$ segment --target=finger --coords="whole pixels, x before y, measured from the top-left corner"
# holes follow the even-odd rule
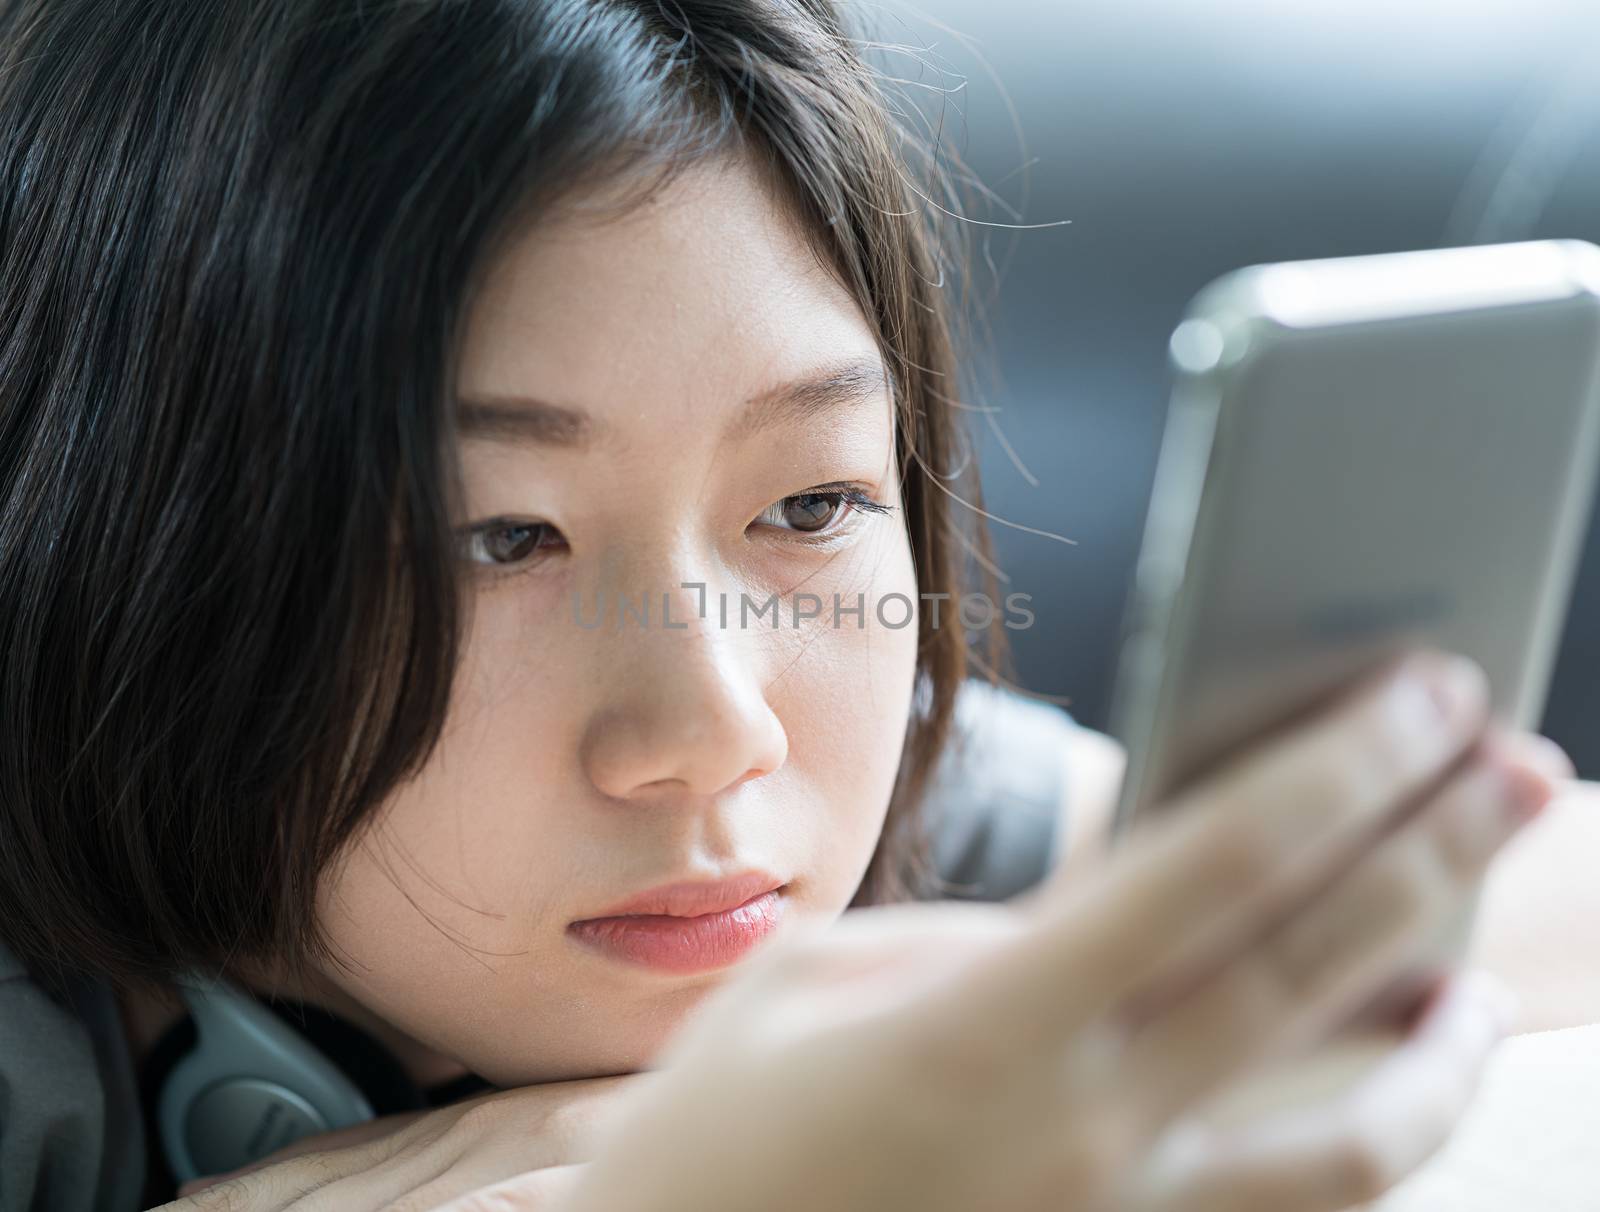
[[[1173,1136],[1166,1144],[1137,1207],[1140,1212],[1273,1212],[1292,1207],[1298,1212],[1335,1212],[1378,1198],[1432,1157],[1454,1129],[1477,1089],[1489,1056],[1507,1029],[1513,1010],[1502,986],[1476,973],[1453,979],[1408,1040],[1390,1053],[1352,1094],[1335,1104],[1275,1116],[1245,1128],[1217,1134],[1200,1128]]]
[[[345,1164],[339,1159],[350,1153],[363,1160],[356,1147],[331,1153],[307,1155],[306,1162],[322,1162],[324,1172],[293,1205],[297,1212],[343,1212],[356,1208],[382,1208],[392,1212],[420,1212],[448,1199],[539,1165],[547,1159],[539,1155],[546,1142],[525,1130],[506,1131],[509,1117],[515,1117],[517,1100],[505,1091],[482,1095],[423,1116],[407,1130],[368,1144],[363,1164]],[[382,1155],[369,1152],[373,1147],[389,1145]]]
[[[561,1207],[567,1200],[582,1174],[584,1162],[550,1167],[512,1177],[457,1197],[436,1207],[433,1212],[544,1212]]]
[[[1097,878],[1036,906],[1032,929],[979,964],[961,994],[937,1010],[957,1025],[980,1016],[1020,1051],[1034,1053],[1069,1040],[1087,1018],[1124,997],[1158,970],[1232,926],[1253,900],[1285,881],[1285,872],[1337,848],[1330,839],[1381,820],[1406,796],[1420,793],[1462,754],[1487,720],[1487,688],[1481,669],[1466,659],[1424,651],[1365,680],[1328,711],[1234,761],[1176,801],[1176,810],[1120,850]]]
[[[392,1114],[327,1132],[313,1134],[294,1141],[266,1156],[237,1169],[192,1179],[180,1185],[177,1191],[180,1197],[196,1193],[226,1180],[244,1176],[272,1165],[311,1153],[334,1150],[384,1137],[405,1127],[428,1113],[420,1110]]]
[[[418,1212],[423,1205],[406,1202],[408,1196],[434,1183],[449,1172],[452,1164],[461,1154],[451,1143],[448,1147],[426,1147],[404,1150],[376,1164],[338,1173],[326,1170],[298,1189],[292,1206],[295,1212],[348,1212],[352,1209],[385,1209],[394,1212]],[[457,1194],[495,1178],[503,1177],[513,1171],[502,1170],[497,1173],[484,1175],[473,1182],[464,1181],[449,1193]],[[313,1162],[327,1155],[314,1154],[298,1160]]]
[[[178,1196],[182,1198],[195,1194],[208,1188],[223,1180],[236,1176],[241,1171],[229,1171],[201,1177],[181,1183],[177,1189]]]
[[[348,1159],[334,1152],[308,1154],[247,1172],[237,1171],[210,1177],[211,1181],[187,1196],[181,1194],[178,1202],[162,1206],[162,1212],[259,1212],[278,1212],[291,1206],[299,1207],[299,1198],[347,1172]],[[360,1146],[351,1147],[352,1154]]]
[[[1022,915],[1005,904],[943,901],[932,903],[905,902],[861,908],[833,921],[827,927],[803,931],[779,941],[751,961],[753,965],[702,1002],[690,1019],[680,1026],[653,1062],[657,1068],[674,1067],[680,1055],[693,1055],[710,1040],[725,1039],[730,1028],[772,1047],[814,1033],[818,1021],[840,1025],[885,1014],[899,1014],[909,1002],[943,1000],[962,979],[966,966],[1000,943],[1014,939],[1024,927]],[[723,1005],[741,1007],[749,995],[759,996],[766,1009],[754,1018],[738,1009],[731,1023],[721,1012]]]
[[[934,902],[898,902],[864,907],[825,922],[815,922],[776,943],[748,962],[749,979],[780,986],[835,983],[898,965],[915,965],[917,953],[928,950],[975,949],[1017,936],[1024,927],[1023,917],[1011,906],[999,903],[942,901]]]
[[[1506,764],[1524,767],[1549,783],[1551,803],[1561,793],[1560,784],[1574,777],[1575,772],[1570,759],[1559,745],[1545,737],[1524,731],[1491,726],[1482,740],[1491,757]],[[1400,1021],[1418,1005],[1420,996],[1435,977],[1425,972],[1403,974],[1351,1020],[1351,1026],[1378,1027]],[[1496,853],[1495,864],[1502,863],[1504,854],[1512,847],[1507,847]],[[1492,868],[1485,878],[1493,879]]]
[[[1285,889],[1275,901],[1264,902],[1252,930],[1219,938],[1211,954],[1192,954],[1186,967],[1166,973],[1162,982],[1138,991],[1138,1008],[1125,1004],[1118,1009],[1136,1025],[1182,996],[1188,986],[1208,978],[1235,956],[1256,945],[1279,955],[1278,971],[1293,980],[1335,949],[1336,936],[1357,936],[1376,925],[1401,925],[1411,913],[1437,910],[1440,897],[1454,904],[1481,879],[1487,859],[1532,815],[1549,801],[1555,787],[1536,769],[1519,760],[1508,731],[1493,723],[1436,792],[1419,800],[1415,812],[1400,815],[1394,825],[1323,866],[1316,879]],[[1411,974],[1403,974],[1391,989],[1411,1004],[1419,990]],[[1469,794],[1474,786],[1485,794]]]
[[[1576,778],[1576,770],[1570,757],[1560,745],[1546,736],[1528,732],[1512,732],[1505,739],[1505,744],[1515,760],[1536,769],[1547,778],[1556,781]]]
[[[337,1209],[366,1206],[383,1206],[382,1202],[370,1202],[380,1196],[391,1197],[423,1182],[433,1174],[395,1176],[412,1158],[404,1151],[409,1123],[395,1130],[333,1148],[318,1150],[255,1165],[212,1178],[212,1183],[188,1197],[180,1207],[198,1212],[275,1212],[291,1206],[298,1210]],[[328,1199],[323,1193],[338,1187],[339,1193]]]
[[[1407,964],[1419,964],[1453,915],[1459,913],[1496,851],[1526,821],[1541,798],[1548,798],[1550,784],[1523,768],[1484,759],[1463,770],[1417,818],[1382,844],[1309,906],[1273,928],[1231,962],[1194,983],[1150,1017],[1135,1023],[1118,1065],[1142,1116],[1153,1130],[1242,1070],[1326,1033],[1370,999]]]
[[[566,1115],[557,1120],[546,1114],[529,1118],[527,1096],[536,1088],[483,1095],[431,1114],[397,1137],[404,1144],[365,1168],[344,1167],[341,1172],[311,1187],[292,1205],[297,1212],[344,1212],[358,1208],[382,1208],[389,1212],[422,1212],[465,1194],[518,1175],[550,1167],[556,1158],[586,1160],[596,1133],[641,1083],[651,1082],[647,1073],[586,1081],[591,1088],[577,1116],[570,1114],[578,1104],[565,1103]]]

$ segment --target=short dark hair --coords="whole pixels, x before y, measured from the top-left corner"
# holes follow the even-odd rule
[[[0,937],[41,980],[86,971],[122,987],[257,956],[329,956],[314,914],[316,882],[379,802],[433,750],[449,699],[462,615],[450,506],[457,490],[449,398],[467,302],[497,246],[539,215],[603,182],[638,182],[638,199],[702,156],[739,146],[770,166],[818,254],[860,302],[890,364],[902,433],[903,504],[921,592],[959,593],[958,497],[982,509],[982,495],[955,416],[957,321],[949,297],[959,243],[916,197],[905,140],[831,0],[162,0],[0,0]],[[970,637],[922,617],[917,700],[883,837],[853,904],[916,896],[931,874],[916,805],[947,732]],[[1001,632],[988,628],[988,667],[1006,660]],[[967,544],[988,555],[988,534],[977,524]]]

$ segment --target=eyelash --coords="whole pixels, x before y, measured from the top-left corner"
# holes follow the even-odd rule
[[[781,507],[788,502],[809,497],[835,497],[847,507],[824,529],[816,531],[800,531],[774,525],[779,530],[802,542],[816,544],[828,543],[838,537],[847,519],[856,513],[884,515],[892,512],[895,506],[875,501],[861,486],[847,483],[833,483],[819,486],[782,498],[762,514],[777,510],[781,512]]]
[[[835,497],[846,507],[826,528],[816,531],[801,531],[772,524],[773,528],[808,546],[823,546],[838,539],[846,519],[857,513],[864,515],[886,515],[897,507],[874,500],[860,484],[834,483],[821,485],[782,498],[764,511],[762,516],[781,508],[788,502],[807,497]],[[491,561],[478,561],[471,558],[471,547],[484,536],[502,530],[554,530],[548,523],[518,521],[506,518],[494,518],[460,531],[461,542],[467,549],[466,562],[493,575],[503,575],[524,571],[539,562],[538,552],[545,549],[544,543],[534,547],[535,554],[515,563],[497,564]]]

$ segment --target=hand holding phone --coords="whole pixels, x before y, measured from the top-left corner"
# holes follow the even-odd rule
[[[1537,769],[1502,747],[1489,720],[1486,681],[1474,663],[1424,653],[1370,678],[1196,782],[1094,874],[1058,884],[1025,906],[946,902],[877,906],[783,933],[700,1006],[658,1060],[657,1085],[623,1109],[594,1151],[564,1212],[725,1208],[1027,1212],[1043,1207],[1129,1212],[1332,1212],[1378,1196],[1432,1154],[1459,1116],[1504,1020],[1485,992],[1453,978],[1410,1030],[1372,1041],[1372,1067],[1350,1098],[1308,1092],[1294,1111],[1204,1131],[1210,1109],[1274,1057],[1319,1039],[1424,953],[1434,932],[1457,913],[1495,852],[1551,791]]]
[[[1124,634],[1111,729],[1130,749],[1115,833],[1129,836],[1175,801],[1174,794],[1271,730],[1312,712],[1355,680],[1408,648],[1430,646],[1467,655],[1483,673],[1489,710],[1501,738],[1530,734],[1541,714],[1600,463],[1600,248],[1580,241],[1546,241],[1246,267],[1212,282],[1195,297],[1170,343],[1176,382]],[[1235,1089],[1215,1110],[1219,1123],[1292,1108],[1355,1082],[1385,1048],[1385,1017],[1458,962],[1468,943],[1475,897],[1469,897],[1375,1003],[1330,1042]],[[1401,912],[1380,896],[1347,901],[1354,916]]]

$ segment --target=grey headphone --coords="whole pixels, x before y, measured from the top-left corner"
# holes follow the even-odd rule
[[[257,1000],[222,983],[191,975],[176,983],[192,1014],[198,1045],[176,1063],[161,1085],[158,1103],[159,1132],[165,1158],[177,1182],[237,1169],[305,1136],[364,1122],[376,1116],[371,1104],[347,1075]]]

